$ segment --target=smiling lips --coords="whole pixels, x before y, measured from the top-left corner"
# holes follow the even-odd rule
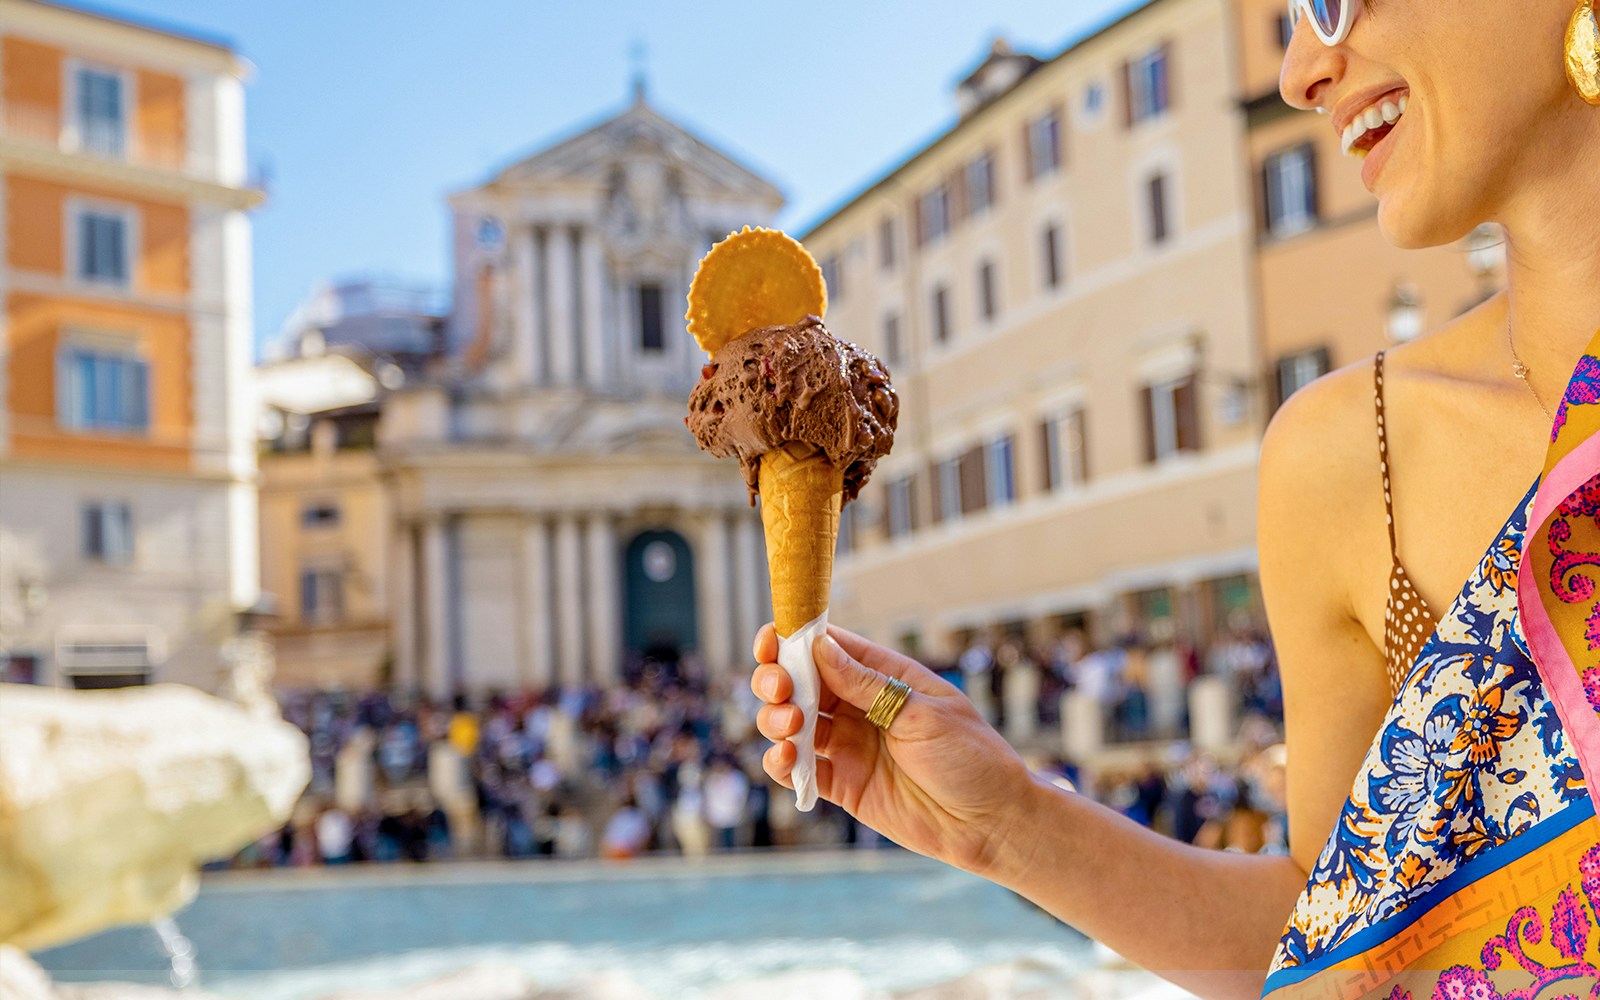
[[[1386,135],[1406,110],[1408,102],[1408,94],[1404,92],[1390,92],[1380,97],[1354,116],[1341,135],[1342,150],[1347,155],[1355,155],[1362,158]]]

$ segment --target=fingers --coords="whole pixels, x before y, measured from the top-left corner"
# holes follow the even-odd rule
[[[944,688],[955,689],[919,662],[898,652],[872,642],[857,634],[835,625],[830,625],[827,631],[848,655],[867,668],[904,681],[917,691],[945,693]]]
[[[763,755],[763,768],[772,779],[787,788],[793,790],[792,771],[797,758],[797,750],[791,742],[783,741],[774,745]],[[818,795],[830,801],[835,801],[834,770],[832,761],[819,756],[816,760],[816,776]]]
[[[776,631],[769,622],[759,630],[753,646],[753,652],[758,660],[758,666],[751,676],[751,690],[757,697],[770,704],[778,704],[792,699],[794,690],[792,679],[786,670],[777,664],[778,641]],[[837,695],[824,683],[819,693],[819,707],[821,711],[830,714],[846,713],[860,715],[858,710],[841,702]]]
[[[777,741],[786,739],[798,733],[803,725],[803,715],[800,708],[791,704],[762,705],[757,714],[757,729],[767,739]]]
[[[813,645],[813,657],[823,682],[842,702],[862,712],[867,710],[886,681],[885,674],[864,665],[848,653],[834,638],[830,626],[829,633],[818,637]]]
[[[778,649],[778,638],[773,623],[769,622],[761,626],[755,638],[753,646],[753,657],[759,663],[768,663],[776,661]]]
[[[793,683],[787,672],[777,664],[769,661],[763,661],[752,674],[751,687],[757,697],[771,704],[775,704],[787,701],[793,694]]]

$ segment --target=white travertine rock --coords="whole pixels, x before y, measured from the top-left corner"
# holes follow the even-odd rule
[[[34,950],[77,938],[112,925],[145,922],[170,914],[194,897],[199,864],[228,855],[283,822],[310,778],[306,737],[292,724],[177,684],[103,691],[72,691],[0,683],[0,900],[0,942]]]
[[[0,944],[0,998],[7,1000],[58,1000],[48,975],[26,953],[14,947]]]

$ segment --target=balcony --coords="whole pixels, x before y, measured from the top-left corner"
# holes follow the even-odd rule
[[[103,123],[93,123],[85,129],[65,120],[57,107],[10,102],[0,114],[0,140],[39,150],[80,157],[113,167],[121,165],[168,175],[178,175],[210,182],[218,182],[216,166],[211,157],[198,155],[182,141],[139,135],[136,129],[108,127]]]

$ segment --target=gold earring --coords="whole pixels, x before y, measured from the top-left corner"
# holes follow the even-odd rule
[[[1590,105],[1600,106],[1600,22],[1597,17],[1593,0],[1580,0],[1566,31],[1565,40],[1565,64],[1568,77],[1582,99]]]

